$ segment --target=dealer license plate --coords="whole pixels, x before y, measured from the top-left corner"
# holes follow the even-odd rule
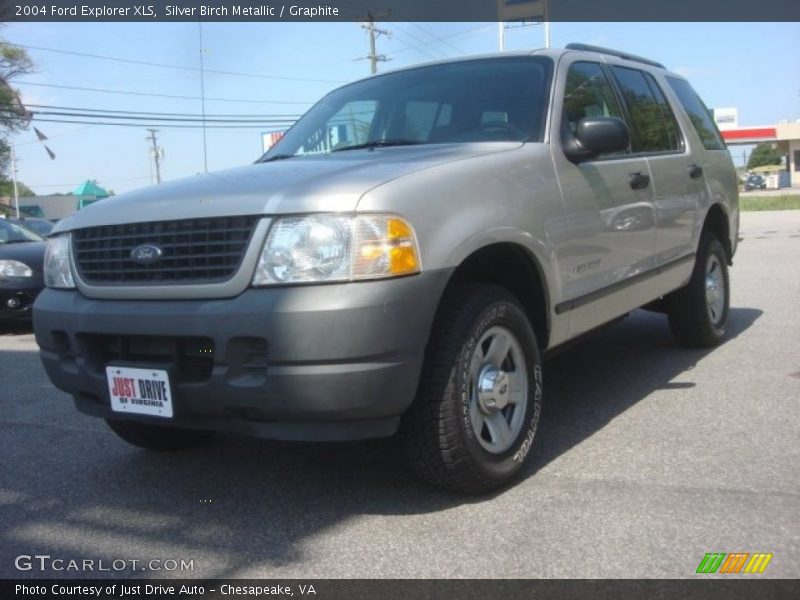
[[[106,372],[112,410],[119,413],[141,414],[167,418],[173,417],[173,405],[168,373],[164,370],[135,368],[116,366],[106,366]]]

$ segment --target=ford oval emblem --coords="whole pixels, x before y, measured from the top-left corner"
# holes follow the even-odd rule
[[[158,246],[149,244],[145,244],[136,247],[131,250],[130,255],[131,259],[135,262],[142,265],[149,265],[159,260],[163,253],[162,249]]]

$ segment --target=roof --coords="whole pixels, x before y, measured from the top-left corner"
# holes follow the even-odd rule
[[[602,56],[604,61],[607,58],[619,58],[662,69],[670,76],[685,79],[681,74],[669,70],[661,63],[639,56],[611,49],[576,43],[572,43],[563,48],[556,47],[505,51],[453,57],[418,63],[384,71],[358,79],[343,85],[343,87],[366,80],[403,72],[425,67],[487,59],[530,56],[543,56],[551,58],[556,62],[563,55],[572,52],[590,52]]]
[[[111,196],[108,192],[97,184],[95,180],[88,180],[81,184],[73,190],[73,195],[84,196],[92,196],[98,198],[105,198]]]

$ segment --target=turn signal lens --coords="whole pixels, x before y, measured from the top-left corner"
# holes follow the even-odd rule
[[[378,215],[365,215],[355,218],[354,237],[354,261],[352,267],[352,279],[365,279],[390,276],[398,276],[418,273],[420,269],[416,239],[412,228],[407,222],[398,217]]]

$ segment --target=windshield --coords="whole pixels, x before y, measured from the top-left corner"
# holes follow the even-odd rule
[[[44,241],[41,237],[30,231],[22,227],[9,222],[4,219],[0,219],[0,244],[14,243],[36,241]]]
[[[396,145],[504,141],[542,141],[553,64],[549,58],[526,56],[482,59],[423,67],[371,78],[335,90],[310,109],[260,160],[266,161],[302,155],[325,154],[341,150]]]
[[[17,224],[43,237],[49,234],[53,228],[55,224],[43,219],[27,219]]]

